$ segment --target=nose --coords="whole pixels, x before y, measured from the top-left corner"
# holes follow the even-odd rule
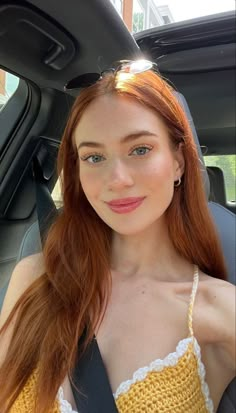
[[[110,191],[114,191],[121,190],[126,187],[130,187],[133,186],[134,182],[131,172],[125,163],[120,160],[121,159],[117,159],[112,161],[109,167],[109,171],[107,171],[108,175],[107,176],[107,182],[108,188]]]

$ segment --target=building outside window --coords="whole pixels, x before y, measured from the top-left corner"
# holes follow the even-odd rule
[[[163,21],[163,24],[168,24],[173,22],[174,21],[170,8],[169,9],[168,5],[160,5],[162,6],[157,6],[158,10],[159,13]]]
[[[160,25],[158,21],[157,22],[157,18],[154,11],[152,10],[154,9],[150,9],[149,18],[149,28],[153,28]]]
[[[170,23],[174,21],[173,17],[168,5],[162,5],[163,3],[159,6],[159,2],[156,0],[133,0],[133,26],[132,30],[134,34],[142,30],[151,28],[159,26]]]
[[[172,14],[169,8],[168,4],[163,4],[163,0],[110,0],[113,5],[123,19],[126,24],[128,28],[132,33],[136,33],[143,30],[155,27],[174,22]]]
[[[169,17],[170,16],[164,15],[162,16],[164,23],[164,24],[168,24],[172,22],[171,21]]]

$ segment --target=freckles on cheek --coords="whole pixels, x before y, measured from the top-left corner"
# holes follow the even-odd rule
[[[143,176],[149,179],[160,179],[164,181],[164,180],[172,178],[172,165],[168,162],[164,161],[161,161],[153,163],[146,168],[141,168],[140,172]]]
[[[172,178],[173,178],[175,163],[175,161],[172,153],[169,149],[161,156],[160,163],[160,167],[161,173],[167,177]]]
[[[83,168],[80,172],[80,180],[84,193],[89,195],[90,194],[94,194],[95,191],[96,193],[96,189],[98,189],[100,185],[99,186],[99,181],[98,174],[94,173],[94,171],[84,171]]]

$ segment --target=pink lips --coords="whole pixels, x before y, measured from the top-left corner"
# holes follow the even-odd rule
[[[119,214],[130,212],[139,207],[144,199],[146,197],[128,197],[130,198],[119,199],[113,200],[107,203],[111,210],[117,213],[121,213]]]

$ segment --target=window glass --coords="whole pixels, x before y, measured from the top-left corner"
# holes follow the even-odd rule
[[[224,176],[226,192],[226,197],[228,202],[235,202],[236,200],[236,159],[235,155],[218,155],[216,156],[205,156],[204,159],[206,166],[216,166],[220,168],[223,172]]]
[[[122,17],[127,27],[132,33],[136,33],[142,30],[191,19],[215,14],[235,10],[235,0],[199,0],[194,2],[185,0],[161,0],[110,0],[118,12]]]
[[[19,82],[19,78],[16,76],[1,69],[0,70],[0,111],[7,102],[12,95],[16,90],[18,86]]]
[[[57,209],[62,207],[62,200],[61,191],[60,180],[58,179],[51,195]]]
[[[122,17],[123,5],[123,0],[111,0],[111,1],[116,9]]]
[[[204,16],[220,13],[231,10],[235,10],[235,0],[213,0],[209,1],[203,0],[194,1],[180,0],[158,0],[134,0],[126,3],[131,6],[130,7],[133,14],[133,25],[132,32],[136,33],[142,30],[182,21]],[[125,21],[127,16],[123,16]]]
[[[144,29],[145,29],[145,15],[144,10],[139,1],[140,0],[134,0],[133,5],[133,19],[132,23],[133,27],[133,33],[136,33]]]
[[[164,24],[168,24],[172,22],[171,21],[168,15],[164,15],[162,16],[163,18]]]

